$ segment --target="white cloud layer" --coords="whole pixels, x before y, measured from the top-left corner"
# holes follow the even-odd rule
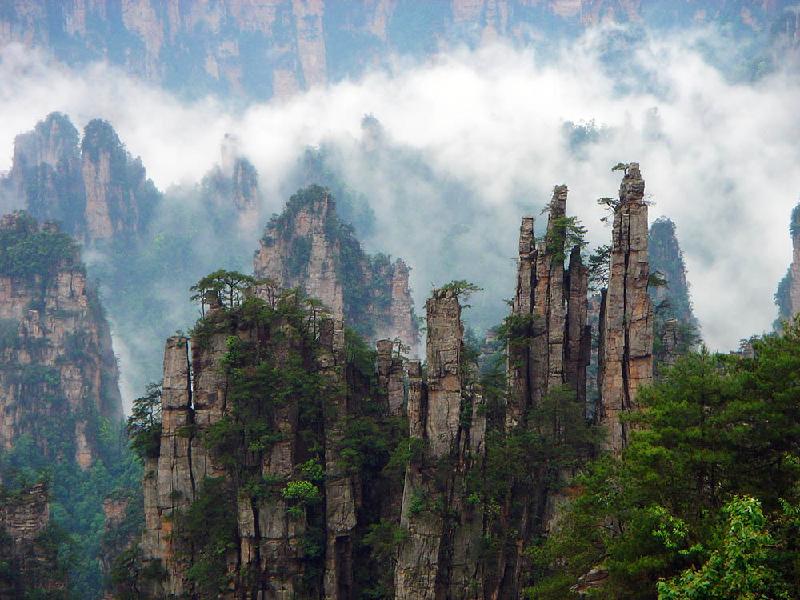
[[[610,75],[599,50],[608,32],[595,31],[562,48],[551,61],[539,61],[534,51],[495,44],[475,51],[453,51],[428,62],[309,91],[292,99],[233,109],[214,99],[188,103],[100,63],[78,73],[14,45],[0,52],[0,171],[10,168],[13,137],[54,109],[67,113],[80,128],[94,116],[110,120],[132,153],[141,156],[149,174],[160,188],[197,180],[217,161],[223,133],[235,133],[259,172],[269,211],[280,211],[282,180],[306,145],[327,143],[335,147],[349,186],[367,196],[376,214],[376,229],[366,242],[368,249],[405,257],[411,265],[417,303],[421,304],[430,285],[461,277],[480,283],[487,291],[472,303],[501,315],[503,297],[511,296],[519,219],[523,213],[538,214],[555,183],[570,185],[570,209],[589,227],[591,246],[607,242],[610,232],[594,199],[615,195],[620,176],[609,169],[618,162],[639,161],[652,200],[651,219],[663,214],[673,219],[686,257],[695,308],[705,340],[715,349],[732,349],[740,338],[769,329],[774,318],[773,293],[792,256],[787,221],[800,192],[800,79],[787,69],[753,83],[731,83],[696,50],[697,32],[642,41]],[[370,112],[382,123],[392,152],[372,153],[362,140],[361,118]],[[572,152],[564,134],[564,122],[593,122],[603,129],[598,139]],[[432,174],[421,178],[394,152],[422,158]],[[467,205],[442,190],[466,189],[471,199]]]

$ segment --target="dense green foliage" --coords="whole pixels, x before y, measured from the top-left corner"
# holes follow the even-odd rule
[[[662,598],[780,598],[784,590],[796,590],[800,584],[797,541],[800,468],[800,324],[794,324],[782,335],[771,335],[755,342],[755,359],[704,353],[685,356],[654,385],[640,392],[641,412],[630,417],[639,426],[621,458],[605,457],[594,462],[575,482],[582,491],[562,520],[562,527],[542,545],[530,549],[539,570],[530,593],[531,598],[570,598],[570,587],[593,567],[608,570],[608,581],[594,591],[594,598],[654,598],[660,580]]]
[[[778,542],[770,532],[759,502],[751,497],[735,497],[721,509],[726,521],[722,528],[716,546],[705,563],[697,569],[691,568],[671,580],[658,583],[659,600],[712,600],[768,598],[778,600],[787,600],[793,597],[793,590],[776,567],[775,552]],[[665,544],[676,546],[686,534],[686,529],[681,522],[674,520],[667,535],[663,535],[664,529],[658,531]],[[799,508],[785,505],[785,511],[794,529],[800,527]]]
[[[40,319],[47,329],[62,327],[67,332],[63,340],[63,353],[59,350],[53,362],[53,346],[62,341],[56,338],[19,335],[19,323],[14,319],[3,320],[0,326],[0,342],[4,350],[10,350],[0,368],[4,385],[12,389],[7,399],[16,399],[18,414],[12,426],[16,428],[13,447],[0,452],[0,472],[6,492],[13,494],[43,478],[49,481],[51,529],[64,535],[50,538],[48,543],[57,547],[58,567],[67,570],[68,598],[94,599],[100,596],[103,587],[102,558],[118,550],[121,544],[110,544],[103,507],[106,498],[131,495],[130,490],[139,488],[141,466],[129,449],[124,423],[111,421],[103,416],[105,410],[116,414],[119,398],[111,365],[101,362],[108,358],[89,345],[92,341],[81,321],[69,322],[75,315],[65,310],[45,306],[45,294],[57,286],[56,273],[63,268],[82,270],[77,247],[71,238],[49,225],[39,227],[34,219],[25,213],[16,213],[7,227],[0,228],[0,267],[2,274],[25,279],[30,296],[29,309],[39,311]],[[62,381],[62,374],[74,369],[96,368],[99,357],[101,370],[98,393],[85,393],[78,401],[67,396],[68,381]],[[87,290],[89,317],[102,329],[104,316],[95,293]],[[141,525],[141,514],[133,514],[129,523],[133,529]],[[79,465],[80,458],[90,458],[90,464]],[[85,439],[85,446],[77,440],[80,434]]]
[[[132,406],[131,413],[127,420],[127,431],[131,441],[131,449],[142,459],[158,457],[162,427],[161,420],[161,396],[162,392],[160,383],[152,383],[147,386],[146,395],[135,399]]]
[[[67,235],[47,227],[40,229],[35,219],[23,211],[15,213],[12,226],[0,228],[0,274],[7,276],[31,279],[37,276],[45,278],[64,266],[79,267],[78,248],[74,241]]]
[[[97,429],[87,431],[87,436],[98,441],[98,459],[85,471],[74,460],[75,452],[74,439],[70,434],[74,429],[74,417],[57,419],[41,424],[35,438],[26,434],[16,440],[14,448],[0,454],[0,470],[5,484],[12,490],[27,486],[44,477],[51,482],[51,523],[66,535],[58,543],[59,562],[68,572],[68,599],[73,600],[98,598],[104,586],[100,560],[107,537],[103,504],[106,499],[140,487],[141,466],[129,450],[124,427],[94,415],[88,422]],[[133,530],[141,526],[141,517],[134,514],[128,523]],[[132,511],[136,502],[132,499]]]
[[[321,494],[318,484],[323,476],[324,455],[318,442],[324,422],[325,399],[335,392],[315,370],[314,361],[317,344],[315,337],[318,316],[308,306],[300,290],[289,290],[279,294],[274,307],[257,297],[243,297],[237,302],[223,305],[199,321],[194,329],[195,343],[201,344],[212,335],[226,335],[227,351],[219,364],[227,379],[228,414],[198,435],[230,477],[206,481],[197,499],[175,519],[175,534],[186,543],[180,546],[191,551],[192,566],[188,575],[201,597],[212,595],[227,582],[226,553],[235,543],[237,498],[249,498],[252,503],[264,502],[274,511],[280,498],[285,500],[289,518],[305,517],[306,577],[308,586],[318,586],[322,555],[317,541],[324,518],[319,502]],[[279,428],[280,414],[290,407],[296,407],[299,445],[296,451],[303,462],[292,475],[262,473],[261,465],[275,443],[288,440]],[[256,336],[236,335],[236,331],[250,331]]]
[[[575,246],[582,248],[586,245],[585,237],[587,230],[576,216],[560,216],[552,219],[548,225],[548,230],[544,238],[545,247],[548,253],[553,254],[553,259],[557,262],[563,262],[571,249]]]
[[[398,539],[380,519],[389,480],[400,481],[407,459],[398,451],[409,427],[404,419],[387,418],[375,398],[374,353],[354,331],[345,330],[346,366],[336,367],[339,376],[333,379],[320,370],[318,362],[320,317],[317,306],[296,289],[277,292],[273,303],[245,294],[235,303],[224,302],[198,321],[193,331],[193,343],[209,348],[214,336],[224,336],[226,351],[217,367],[226,377],[226,414],[207,428],[187,430],[186,436],[197,436],[227,473],[224,479],[207,479],[193,502],[174,516],[176,551],[192,562],[188,575],[200,597],[211,597],[228,582],[226,555],[236,548],[236,502],[249,501],[255,511],[284,510],[290,520],[302,520],[304,533],[301,539],[303,577],[295,585],[311,598],[320,589],[324,562],[325,480],[332,475],[324,453],[333,400],[347,396],[348,415],[339,422],[337,474],[357,477],[362,483],[364,496],[353,541],[356,587],[368,598],[384,597],[388,586],[385,570],[378,561]],[[154,408],[158,393],[155,387],[137,401],[131,427],[135,446],[145,453],[158,426]],[[296,465],[291,473],[267,473],[262,470],[275,443],[291,443]],[[134,594],[138,572],[132,568],[133,577],[124,578],[123,564],[136,565],[132,551],[117,565],[118,587]],[[209,275],[194,287],[200,289],[217,280]],[[285,432],[286,419],[291,417],[294,429],[290,438]],[[257,574],[243,571],[237,574],[244,581]]]
[[[231,484],[223,478],[206,478],[201,484],[194,502],[184,511],[179,512],[175,518],[176,539],[188,542],[192,548],[191,564],[187,574],[188,579],[194,584],[196,593],[202,598],[215,598],[227,585],[227,553],[236,548],[236,514],[235,507],[236,499]]]
[[[589,257],[588,261],[589,277],[589,287],[591,291],[597,293],[602,289],[607,288],[610,272],[610,261],[611,245],[601,245],[595,249]]]

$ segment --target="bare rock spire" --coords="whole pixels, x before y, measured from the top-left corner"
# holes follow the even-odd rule
[[[481,408],[482,400],[478,391],[470,381],[463,360],[463,327],[457,294],[448,290],[435,290],[426,305],[428,325],[427,352],[427,380],[422,382],[419,362],[409,363],[409,390],[408,409],[410,444],[414,451],[406,471],[402,507],[401,525],[408,534],[400,548],[395,573],[395,599],[400,600],[434,600],[438,598],[478,599],[483,597],[478,564],[479,541],[484,518],[480,509],[467,506],[465,492],[468,473],[481,462],[484,452],[485,419]]]
[[[608,448],[617,454],[627,445],[629,426],[621,420],[622,412],[636,408],[636,396],[640,387],[652,381],[653,373],[653,308],[648,292],[649,267],[648,248],[648,207],[643,198],[645,186],[637,163],[630,163],[626,168],[620,188],[618,203],[614,206],[614,217],[609,284],[602,312],[601,335],[600,408],[599,412],[600,422],[608,431]]]

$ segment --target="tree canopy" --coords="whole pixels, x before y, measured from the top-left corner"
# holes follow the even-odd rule
[[[663,599],[784,598],[787,590],[800,590],[800,566],[797,561],[800,506],[800,322],[795,322],[782,335],[769,335],[753,342],[754,358],[700,352],[683,357],[657,383],[640,391],[641,411],[630,416],[637,426],[630,443],[619,458],[605,457],[595,460],[575,482],[581,492],[561,520],[562,527],[544,543],[530,549],[537,582],[529,591],[530,598],[575,598],[577,580],[592,569],[606,571],[609,577],[591,596],[602,598],[654,598],[658,592]]]

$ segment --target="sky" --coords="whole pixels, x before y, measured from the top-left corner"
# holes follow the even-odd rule
[[[791,209],[800,199],[800,78],[796,69],[783,68],[754,82],[731,81],[705,57],[709,42],[725,46],[711,29],[643,37],[610,64],[608,58],[609,29],[599,29],[562,44],[544,58],[533,49],[494,44],[475,49],[453,49],[419,63],[398,60],[385,69],[284,99],[235,107],[213,97],[187,102],[100,62],[77,72],[51,62],[43,55],[12,45],[0,50],[0,81],[14,83],[0,87],[0,172],[10,168],[14,137],[54,110],[66,112],[79,128],[95,116],[110,120],[133,155],[140,155],[149,175],[160,189],[195,183],[218,162],[223,135],[236,134],[242,152],[259,170],[266,214],[279,211],[285,201],[285,178],[306,147],[325,144],[349,187],[367,197],[375,215],[375,224],[363,241],[368,250],[403,257],[412,267],[412,285],[420,308],[430,287],[455,279],[469,279],[485,289],[470,302],[484,321],[505,311],[503,299],[512,296],[519,219],[527,213],[538,217],[555,184],[569,185],[568,210],[588,226],[589,247],[608,242],[611,234],[595,199],[616,194],[621,174],[610,169],[619,162],[639,161],[645,181],[651,221],[664,214],[674,220],[687,265],[692,298],[707,346],[723,351],[736,347],[739,339],[769,330],[776,314],[772,296],[792,257],[788,226]],[[377,148],[360,123],[368,113],[382,124],[381,142]]]

